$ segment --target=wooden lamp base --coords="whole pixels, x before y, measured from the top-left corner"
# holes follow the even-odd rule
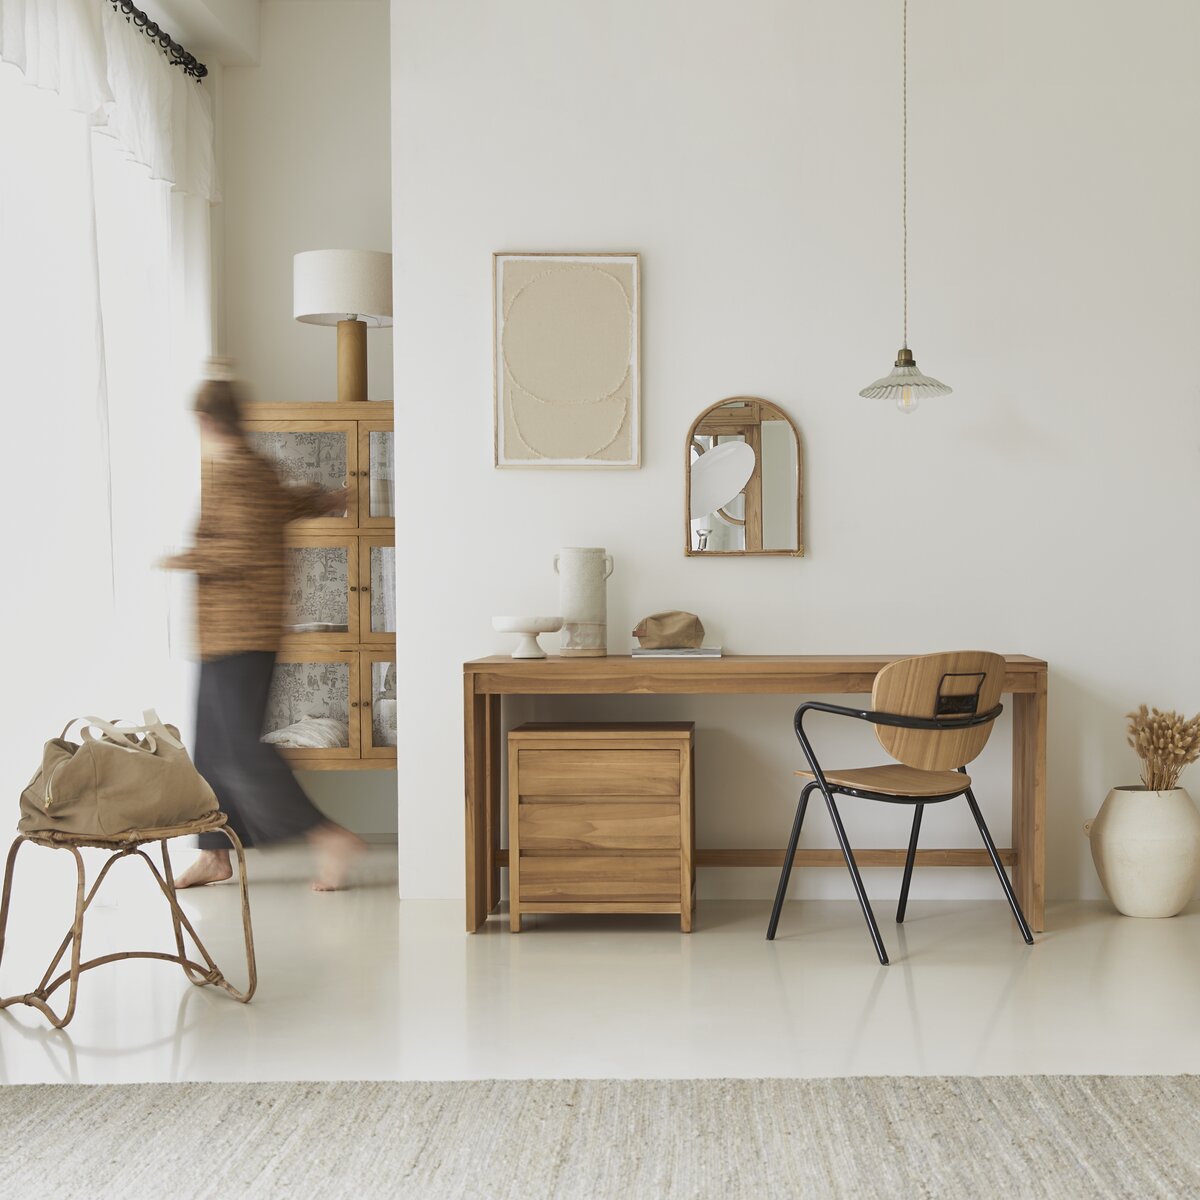
[[[361,320],[341,320],[337,324],[337,356],[338,402],[365,402],[367,398],[367,324]]]

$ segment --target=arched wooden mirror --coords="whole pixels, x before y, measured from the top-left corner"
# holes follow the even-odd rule
[[[757,397],[732,397],[716,403],[701,413],[689,430],[685,447],[685,552],[689,555],[803,555],[802,450],[798,430],[790,418],[776,405]]]

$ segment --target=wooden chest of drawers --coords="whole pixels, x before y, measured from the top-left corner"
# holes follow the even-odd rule
[[[633,724],[526,724],[510,732],[508,776],[510,927],[519,933],[522,913],[679,913],[682,931],[690,933],[694,896],[693,724],[689,723]]]

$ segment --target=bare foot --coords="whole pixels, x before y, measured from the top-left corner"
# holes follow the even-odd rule
[[[213,851],[202,850],[198,858],[184,873],[175,880],[176,890],[207,884],[220,882],[230,879],[232,875],[232,869],[228,851]]]
[[[308,836],[317,856],[317,872],[311,888],[316,892],[325,892],[341,890],[346,887],[350,870],[355,861],[365,852],[366,846],[362,839],[343,827],[331,823],[316,827]]]

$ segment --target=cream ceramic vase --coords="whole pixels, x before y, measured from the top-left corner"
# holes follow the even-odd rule
[[[1175,916],[1190,902],[1200,879],[1200,815],[1186,789],[1157,792],[1136,785],[1112,788],[1095,819],[1085,824],[1097,873],[1110,900],[1121,913],[1134,917],[1157,918]]]
[[[560,550],[553,558],[554,568],[559,577],[560,609],[563,621],[560,653],[564,656],[607,656],[606,615],[606,582],[613,570],[613,558],[602,548],[567,547]]]

